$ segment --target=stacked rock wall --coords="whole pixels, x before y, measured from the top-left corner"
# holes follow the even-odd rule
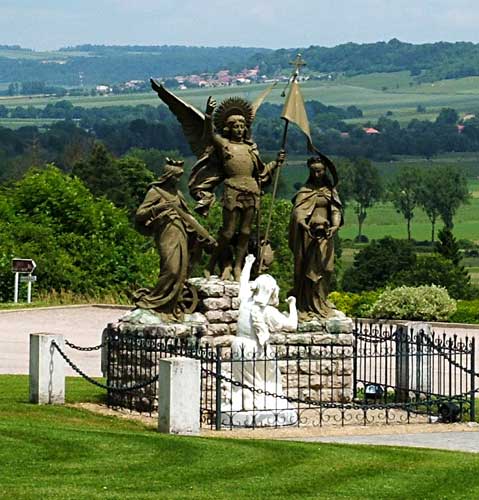
[[[323,321],[318,320],[300,324],[296,333],[282,332],[273,334],[270,339],[273,350],[278,353],[278,363],[282,376],[283,391],[290,397],[299,399],[329,402],[348,402],[352,400],[353,338],[351,321],[346,319]],[[194,278],[189,280],[198,290],[199,301],[197,312],[186,317],[184,322],[163,322],[151,312],[135,310],[116,325],[111,325],[110,330],[119,335],[123,333],[133,333],[140,338],[149,339],[168,337],[183,339],[199,340],[201,345],[207,345],[213,348],[220,346],[225,360],[221,373],[228,375],[231,343],[235,337],[239,306],[239,284],[235,282],[227,282],[217,279]],[[156,369],[154,357],[135,354],[127,358],[129,363],[113,362],[109,378],[121,380],[123,385],[140,382]],[[142,407],[146,402],[145,395],[151,396],[151,389],[145,389],[140,400]],[[130,375],[142,374],[140,381]]]

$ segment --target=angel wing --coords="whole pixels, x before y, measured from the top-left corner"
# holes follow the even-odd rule
[[[203,136],[204,122],[205,118],[204,114],[191,105],[184,101],[168,90],[164,86],[150,78],[152,89],[157,92],[158,96],[167,106],[181,124],[183,131],[192,151],[198,158],[204,153],[205,147]]]

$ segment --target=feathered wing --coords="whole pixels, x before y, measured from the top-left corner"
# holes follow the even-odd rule
[[[184,133],[193,153],[200,158],[204,152],[206,144],[204,144],[203,135],[205,115],[191,105],[187,103],[168,90],[163,85],[150,78],[152,88],[175,116],[181,125]]]

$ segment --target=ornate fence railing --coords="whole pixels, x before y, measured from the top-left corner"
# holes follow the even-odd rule
[[[417,412],[440,416],[444,419],[452,419],[454,415],[446,416],[447,412],[455,412],[471,420],[475,420],[475,408],[474,401],[477,386],[475,368],[475,337],[449,337],[445,334],[437,334],[427,328],[409,328],[405,325],[381,325],[365,322],[357,322],[354,331],[354,378],[353,385],[354,399],[363,396],[365,400],[385,403],[393,401],[397,403],[407,403]]]
[[[319,426],[329,423],[344,425],[353,423],[430,421],[432,416],[441,417],[446,421],[460,418],[473,420],[475,390],[474,339],[441,336],[408,330],[398,325],[383,326],[367,323],[357,323],[350,344],[330,336],[315,344],[272,345],[265,348],[252,349],[246,346],[237,348],[203,345],[195,338],[183,339],[140,335],[108,331],[106,336],[108,404],[151,413],[157,411],[159,360],[164,357],[185,356],[200,360],[202,369],[201,388],[201,424],[215,428],[243,426],[252,427],[262,426],[307,425]],[[124,389],[149,380],[155,382],[131,391]]]

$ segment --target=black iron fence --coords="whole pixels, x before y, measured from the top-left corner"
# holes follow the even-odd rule
[[[340,425],[379,422],[427,422],[438,417],[448,422],[459,418],[474,420],[474,404],[475,392],[474,339],[440,336],[421,330],[417,332],[398,325],[383,326],[367,323],[357,323],[350,341],[342,337],[327,336],[313,344],[275,345],[260,348],[249,342],[236,341],[232,347],[202,345],[197,338],[184,339],[120,333],[111,328],[106,334],[108,404],[151,413],[157,410],[159,360],[164,357],[183,356],[198,359],[201,363],[201,425],[217,428],[299,425],[320,426],[330,422]]]
[[[378,404],[392,402],[399,404],[406,404],[419,414],[423,413],[440,416],[444,420],[452,420],[460,415],[471,420],[475,420],[475,407],[474,402],[476,390],[475,355],[475,337],[462,337],[437,334],[427,328],[409,328],[405,325],[384,325],[357,322],[353,334],[355,339],[354,368],[354,399],[362,397],[367,401],[374,401]]]

